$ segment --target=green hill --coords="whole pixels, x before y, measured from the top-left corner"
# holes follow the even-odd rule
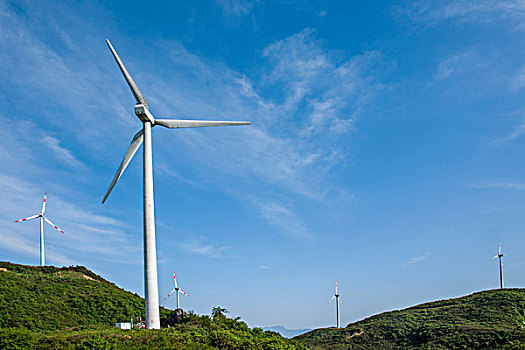
[[[427,303],[401,310],[382,313],[351,324],[344,328],[338,329],[334,328],[318,329],[293,338],[314,350],[321,349],[339,350],[346,349],[504,349],[525,349],[525,289],[505,289],[479,292],[464,297]]]
[[[113,326],[115,322],[126,322],[133,318],[144,317],[144,300],[136,294],[128,292],[105,280],[82,266],[58,268],[49,266],[43,267],[19,265],[0,261],[0,349],[213,349],[286,349],[291,350],[307,348],[292,340],[288,340],[273,332],[265,332],[259,328],[250,329],[242,320],[225,317],[226,310],[215,307],[211,316],[199,316],[190,312],[181,324],[159,330],[134,329],[126,331],[120,330]],[[161,307],[161,323],[165,324],[172,311]]]

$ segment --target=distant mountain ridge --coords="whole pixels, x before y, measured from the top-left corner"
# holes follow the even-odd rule
[[[314,350],[328,349],[332,350],[357,349],[525,349],[525,289],[500,289],[474,293],[463,297],[426,303],[401,310],[385,312],[351,324],[344,328],[331,328],[317,329],[293,338]]]
[[[282,335],[283,337],[288,338],[292,338],[294,337],[305,333],[311,331],[311,329],[288,329],[283,326],[273,326],[269,327],[263,327],[262,329],[265,331],[271,331],[276,332]]]

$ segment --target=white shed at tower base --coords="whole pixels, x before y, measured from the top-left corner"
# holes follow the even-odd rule
[[[114,325],[118,328],[125,330],[130,330],[131,328],[131,323],[117,323]]]

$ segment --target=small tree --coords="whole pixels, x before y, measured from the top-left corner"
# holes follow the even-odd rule
[[[212,317],[214,321],[218,318],[223,317],[225,317],[225,314],[228,313],[228,310],[224,308],[222,308],[218,306],[219,307],[214,307],[212,310]]]

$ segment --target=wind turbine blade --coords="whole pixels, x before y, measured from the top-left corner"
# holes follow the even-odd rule
[[[112,190],[128,165],[131,160],[143,141],[143,130],[141,129],[134,137],[120,165],[106,193],[102,201],[104,203]]]
[[[501,243],[500,241],[499,246],[498,255],[501,255]]]
[[[329,302],[330,302],[335,298],[335,294],[332,298],[330,298]]]
[[[43,215],[45,211],[46,205],[46,201],[47,191],[44,196],[44,201],[43,199],[41,214]]]
[[[42,216],[45,221],[56,229],[63,234],[65,233],[61,230],[49,220],[46,217]]]
[[[13,222],[17,223],[15,222],[20,222],[33,219],[37,218],[41,215],[37,214],[23,219],[20,219]]]
[[[189,294],[188,294],[180,289],[179,288],[179,292],[187,296],[189,296]]]
[[[173,272],[173,276],[175,288],[177,289],[178,287],[177,288],[177,283],[175,275],[175,272]]]
[[[252,122],[238,121],[217,121],[195,120],[187,120],[165,119],[155,119],[155,125],[160,125],[169,128],[178,128],[201,127],[225,126],[229,126],[250,125]]]
[[[490,259],[492,260],[499,257],[498,256],[498,255],[495,256]]]
[[[172,294],[176,291],[175,289],[171,291],[164,299],[165,300]]]
[[[145,98],[134,81],[129,73],[118,55],[108,39],[106,39],[107,44],[111,51],[123,75],[137,102],[143,104],[147,110],[148,106]]]

